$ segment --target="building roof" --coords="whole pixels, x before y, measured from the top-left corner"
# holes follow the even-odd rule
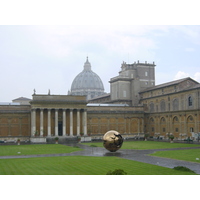
[[[11,101],[30,101],[31,99],[24,97],[20,97],[18,98]]]
[[[110,97],[110,93],[106,93],[104,94],[99,96],[91,99],[89,100],[94,100],[103,98]]]
[[[141,91],[140,93],[146,92],[149,91],[163,88],[169,86],[176,85],[182,82],[187,80],[191,80],[197,84],[197,85],[193,86],[192,87],[192,88],[197,87],[198,87],[198,85],[200,85],[197,81],[194,80],[189,77],[185,78],[169,82],[162,84],[147,88],[147,89]]]

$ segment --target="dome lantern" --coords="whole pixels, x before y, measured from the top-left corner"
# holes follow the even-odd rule
[[[89,61],[88,60],[88,56],[87,59],[84,65],[84,70],[91,70],[91,65]]]

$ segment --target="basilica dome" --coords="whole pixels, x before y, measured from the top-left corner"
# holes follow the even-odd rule
[[[87,59],[85,63],[84,62],[84,67],[83,71],[76,76],[72,83],[71,88],[71,95],[86,95],[88,100],[101,95],[104,94],[104,87],[102,82],[99,76],[91,70],[91,65],[89,61],[88,60],[88,56]]]

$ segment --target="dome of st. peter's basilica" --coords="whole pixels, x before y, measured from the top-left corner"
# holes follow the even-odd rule
[[[88,100],[93,98],[104,94],[104,87],[102,81],[98,75],[91,70],[91,65],[89,61],[88,60],[88,56],[87,59],[85,63],[84,64],[84,68],[82,72],[77,75],[73,81],[71,86],[71,90],[70,94],[73,95],[86,95]]]

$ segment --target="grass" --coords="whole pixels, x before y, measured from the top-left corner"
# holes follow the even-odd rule
[[[163,167],[158,166],[124,159],[116,157],[98,157],[76,156],[69,156],[65,157],[46,157],[30,158],[8,159],[0,159],[0,174],[3,175],[106,175],[108,171],[118,169],[122,169],[129,175],[190,175],[194,174],[190,172],[185,172]]]
[[[122,145],[121,149],[133,149],[137,150],[154,149],[159,149],[176,148],[192,147],[196,147],[196,146],[200,147],[200,145],[191,144],[181,143],[176,143],[164,142],[146,141],[124,141],[123,145]],[[99,147],[103,147],[103,142],[93,142],[89,143],[84,143],[82,144],[90,146],[94,145]]]
[[[165,151],[158,151],[150,155],[155,156],[169,158],[180,160],[195,162],[200,163],[200,149],[189,149],[185,150]]]
[[[30,155],[47,154],[56,154],[65,153],[69,153],[82,150],[82,149],[69,146],[57,144],[35,144],[31,145],[1,145],[0,148],[0,156],[20,155]]]
[[[129,175],[192,175],[193,173],[163,167],[139,162],[116,157],[98,157],[76,156],[69,156],[63,157],[44,157],[32,158],[0,159],[0,175],[104,175],[111,171],[117,169],[121,169],[125,171]],[[4,145],[0,146],[0,156],[11,155],[19,155],[18,152],[21,152],[20,155],[47,154],[51,154],[70,153],[70,152],[82,150],[83,149],[57,144],[47,144],[45,145],[39,144],[35,145]],[[198,146],[200,145],[158,142],[146,141],[125,141],[122,149],[154,149],[190,147]],[[190,149],[186,150],[166,151],[159,151],[151,155],[190,161],[199,162],[195,159],[200,157],[200,149]],[[98,143],[88,143],[86,144],[93,147],[96,146],[103,147],[102,142]]]

